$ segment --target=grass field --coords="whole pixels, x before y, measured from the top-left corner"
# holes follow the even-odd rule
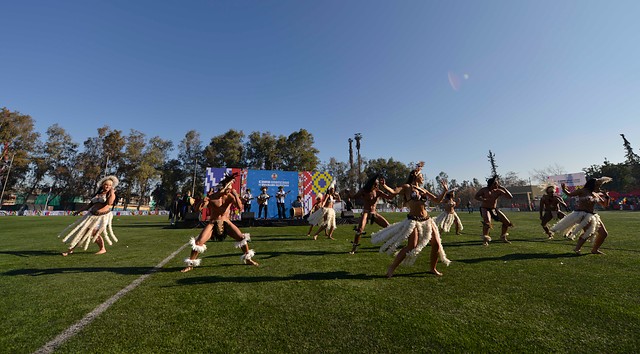
[[[573,242],[562,239],[546,240],[535,213],[508,213],[516,227],[511,232],[512,245],[494,241],[489,247],[481,247],[479,214],[459,213],[465,226],[464,235],[443,234],[443,245],[452,263],[449,267],[439,264],[443,277],[428,275],[428,248],[412,267],[399,267],[393,279],[383,277],[392,258],[379,252],[366,236],[359,254],[347,255],[353,235],[350,225],[339,226],[333,241],[320,237],[316,242],[305,237],[307,227],[244,228],[251,233],[259,268],[240,265],[240,253],[229,239],[221,243],[209,242],[201,267],[184,274],[179,272],[190,249],[185,249],[56,351],[62,353],[294,352],[352,353],[395,352],[636,352],[640,346],[640,212],[601,212],[610,234],[602,249],[607,255],[572,255]],[[114,230],[120,242],[108,247],[108,254],[95,256],[96,244],[67,258],[59,255],[66,248],[55,235],[75,219],[71,217],[0,217],[0,353],[32,353],[184,245],[199,229],[167,229],[166,217],[123,217],[114,218]],[[404,214],[390,214],[390,222],[404,218]],[[588,242],[583,249],[587,253],[591,246]],[[368,226],[369,233],[379,228]]]

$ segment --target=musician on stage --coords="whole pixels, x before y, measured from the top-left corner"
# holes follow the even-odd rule
[[[285,192],[283,186],[279,186],[278,188],[278,192],[276,192],[276,202],[278,213],[278,218],[281,219],[287,218],[286,217],[285,198],[289,191]]]
[[[253,200],[254,199],[251,193],[251,189],[247,188],[245,192],[242,196],[242,199],[244,212],[250,212],[251,210],[251,200]]]
[[[268,209],[268,200],[271,196],[267,194],[267,188],[268,187],[265,186],[261,187],[261,194],[258,195],[257,199],[259,207],[258,219],[262,214],[263,209],[264,211],[264,219],[267,219]]]

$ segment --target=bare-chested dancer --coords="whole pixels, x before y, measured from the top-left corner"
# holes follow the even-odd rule
[[[542,196],[540,200],[539,213],[542,227],[549,239],[553,239],[553,234],[547,225],[551,220],[556,219],[560,220],[566,216],[560,209],[560,206],[568,207],[561,197],[554,195],[555,190],[556,186],[550,185],[545,188],[545,195]]]
[[[571,192],[567,189],[565,184],[562,184],[562,189],[565,194],[572,197],[578,197],[577,205],[574,211],[561,220],[550,229],[551,232],[569,233],[569,238],[573,239],[582,233],[574,249],[577,254],[580,254],[581,247],[588,239],[595,235],[596,237],[591,250],[592,254],[603,254],[600,248],[608,235],[608,232],[599,215],[595,213],[595,205],[598,204],[606,208],[610,202],[610,197],[606,191],[601,190],[601,185],[612,180],[610,177],[601,177],[597,179],[592,178],[585,183],[584,187]]]
[[[492,227],[492,219],[502,223],[502,231],[501,238],[504,243],[511,243],[507,238],[508,234],[508,228],[514,226],[509,220],[497,207],[498,198],[503,197],[503,196],[511,200],[514,196],[505,188],[500,186],[497,175],[487,180],[487,186],[480,189],[475,195],[475,199],[481,202],[480,210],[482,218],[483,234],[482,238],[484,247],[488,245],[491,240],[489,232]]]
[[[354,255],[359,245],[360,247],[360,240],[362,235],[366,233],[364,230],[368,219],[373,223],[374,222],[383,228],[389,226],[389,222],[381,215],[377,213],[376,206],[379,198],[391,199],[392,197],[379,189],[379,183],[384,185],[384,179],[377,174],[368,180],[362,188],[356,194],[352,196],[352,199],[360,198],[363,202],[363,209],[359,223],[356,229],[356,233],[352,242],[352,249],[349,253]]]
[[[189,258],[185,259],[186,267],[180,272],[187,272],[200,265],[201,260],[197,258],[199,254],[204,252],[207,248],[206,243],[211,237],[214,232],[214,237],[219,240],[223,240],[228,235],[236,240],[235,247],[242,249],[243,253],[241,259],[245,264],[257,266],[259,264],[251,259],[256,253],[248,247],[248,242],[250,239],[249,234],[242,234],[240,230],[230,221],[230,210],[232,205],[241,210],[242,206],[241,198],[232,186],[236,174],[232,174],[222,179],[219,184],[220,188],[215,192],[206,197],[200,207],[200,210],[207,207],[210,215],[209,221],[199,235],[197,239],[191,238],[190,242],[192,250]]]

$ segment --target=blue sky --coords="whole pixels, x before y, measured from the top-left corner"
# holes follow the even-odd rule
[[[287,135],[303,127],[313,133],[321,161],[348,160],[348,139],[358,132],[363,134],[361,154],[366,158],[391,158],[404,162],[425,160],[428,179],[442,171],[459,181],[476,177],[482,180],[489,175],[488,150],[495,152],[500,172],[515,171],[525,180],[533,170],[556,164],[573,173],[607,158],[613,162],[625,161],[620,133],[624,133],[640,154],[640,56],[639,1],[236,1],[0,1],[4,27],[0,33],[0,105],[32,116],[41,134],[53,123],[61,124],[79,144],[105,124],[128,133],[131,128],[178,143],[189,129],[198,129],[204,142],[231,129]]]

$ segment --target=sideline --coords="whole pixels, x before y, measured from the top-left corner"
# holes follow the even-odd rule
[[[79,321],[68,328],[60,334],[33,353],[36,354],[46,354],[53,353],[57,348],[80,332],[96,318],[105,311],[118,300],[139,285],[148,277],[159,270],[179,253],[189,246],[189,243],[186,243],[177,250],[171,254],[149,271],[138,278],[89,313]]]

